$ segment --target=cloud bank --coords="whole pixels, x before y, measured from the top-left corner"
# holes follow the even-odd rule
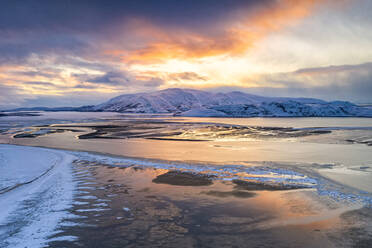
[[[79,105],[95,103],[119,94],[155,90],[170,87],[188,87],[206,89],[241,89],[254,93],[277,95],[321,97],[327,99],[336,97],[343,100],[368,101],[371,90],[372,32],[372,18],[368,11],[372,6],[369,0],[342,1],[330,0],[267,0],[175,1],[171,0],[157,1],[125,1],[73,0],[59,1],[33,0],[21,2],[4,0],[0,5],[0,107],[32,105]]]

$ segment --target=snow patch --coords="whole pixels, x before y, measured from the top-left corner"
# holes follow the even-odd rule
[[[44,247],[50,241],[49,237],[55,234],[59,225],[63,220],[72,216],[69,212],[72,206],[73,200],[73,192],[76,186],[73,181],[71,164],[75,157],[71,154],[56,150],[37,148],[8,145],[0,145],[3,160],[14,161],[9,164],[2,164],[1,167],[6,167],[9,171],[9,175],[18,173],[21,167],[22,175],[26,175],[29,169],[31,174],[34,176],[53,165],[55,166],[44,175],[29,183],[21,185],[0,195],[0,225],[4,225],[0,233],[0,247],[10,247],[14,248],[21,247]],[[21,182],[25,181],[23,177],[18,177],[13,181]],[[27,162],[26,166],[23,162]]]

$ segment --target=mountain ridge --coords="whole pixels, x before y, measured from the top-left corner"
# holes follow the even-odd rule
[[[216,93],[191,89],[170,88],[168,89],[146,93],[126,94],[118,96],[94,107],[94,111],[107,111],[127,113],[170,113],[180,116],[221,117],[315,117],[338,116],[342,117],[355,116],[372,117],[372,110],[370,109],[361,107],[346,101],[336,101],[328,102],[314,98],[267,97],[236,91],[225,93]]]
[[[128,94],[123,94],[97,105],[77,107],[45,108],[30,108],[29,111],[74,111],[85,112],[89,111],[102,112],[137,113],[168,113],[180,116],[223,117],[372,117],[372,108],[359,106],[347,101],[332,101],[328,102],[320,99],[312,98],[268,97],[250,94],[238,91],[234,91],[225,93],[218,92],[218,93],[192,89],[169,88],[167,89],[151,92]],[[28,108],[18,108],[17,111],[26,111]]]

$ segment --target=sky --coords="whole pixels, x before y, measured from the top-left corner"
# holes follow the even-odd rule
[[[372,0],[366,0],[153,0],[124,0],[120,1],[76,0],[1,0],[0,8],[0,108],[43,106],[76,106],[100,103],[120,94],[147,92],[173,87],[188,88],[224,92],[236,90],[267,96],[315,97],[327,100],[345,100],[360,103],[372,103]]]

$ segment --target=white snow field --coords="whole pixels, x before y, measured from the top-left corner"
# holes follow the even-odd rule
[[[70,217],[68,210],[72,205],[74,190],[76,186],[73,180],[71,164],[74,159],[74,156],[65,152],[48,149],[30,147],[7,145],[0,145],[0,184],[3,190],[0,194],[0,248],[10,247],[14,248],[21,247],[31,247],[35,248],[40,247],[45,247],[51,236],[56,233],[56,229],[64,218]],[[66,237],[66,239],[70,239],[74,237]]]
[[[54,153],[45,150],[39,149],[38,150],[29,148],[18,147],[10,146],[0,146],[0,193],[3,193],[23,184],[30,182],[45,173],[52,168],[58,163],[60,158]]]

